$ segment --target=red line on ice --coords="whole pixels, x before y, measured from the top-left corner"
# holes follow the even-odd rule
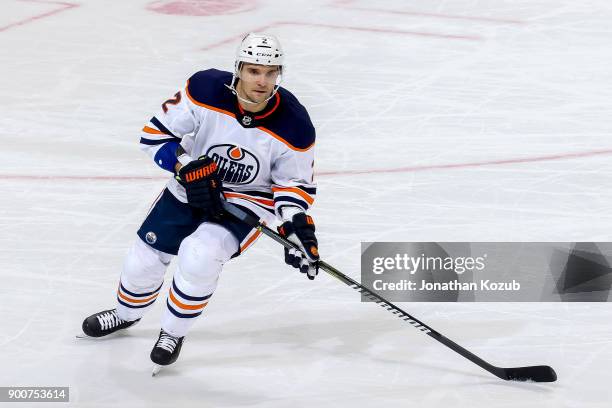
[[[233,43],[240,39],[249,32],[258,32],[265,31],[273,27],[284,26],[294,26],[317,27],[341,30],[359,31],[377,33],[382,33],[393,34],[446,39],[457,40],[480,41],[485,39],[481,36],[463,35],[445,34],[428,32],[388,29],[356,26],[347,26],[317,23],[298,22],[288,21],[278,21],[267,25],[255,28],[243,33],[229,37],[220,41],[207,45],[201,49],[207,51],[226,44]]]
[[[384,169],[359,170],[345,171],[337,171],[317,172],[314,176],[349,175],[365,174],[415,172],[422,171],[450,169],[455,169],[490,166],[539,162],[569,159],[602,155],[607,155],[612,154],[612,149],[603,149],[594,151],[570,153],[520,158],[515,158],[489,161],[445,164],[401,167]]]
[[[381,13],[422,17],[474,21],[507,24],[513,24],[522,25],[527,23],[521,20],[513,19],[474,16],[460,15],[456,15],[440,13],[419,12],[388,9],[382,9],[353,6],[349,5],[355,2],[352,0],[347,1],[335,1],[329,6],[351,10],[364,11],[376,13]]]
[[[434,18],[449,19],[473,21],[521,25],[526,24],[524,21],[511,19],[507,19],[483,17],[471,16],[454,15],[434,13],[418,12],[396,10],[376,9],[370,8],[352,7],[349,9],[354,10],[365,11],[381,13],[413,16],[418,17],[429,17]]]
[[[450,169],[458,169],[515,164],[530,163],[590,157],[612,154],[612,148],[592,151],[568,153],[520,158],[514,158],[489,161],[444,164],[400,167],[381,169],[359,170],[331,171],[315,172],[316,177],[390,173],[407,173],[423,171],[430,171]],[[0,180],[13,180],[34,181],[38,180],[71,181],[87,180],[110,181],[136,181],[159,180],[167,180],[168,176],[135,176],[109,175],[105,176],[101,175],[82,176],[72,175],[43,175],[39,176],[35,175],[28,175],[6,174],[0,176]]]
[[[227,38],[218,42],[210,44],[202,48],[202,50],[210,50],[223,45],[237,42],[237,40],[241,40],[245,35],[251,32],[263,32],[279,23],[272,23],[267,25],[258,27],[250,30]]]
[[[312,27],[320,27],[334,29],[370,32],[396,34],[426,37],[466,40],[475,41],[483,40],[483,37],[479,36],[465,35],[443,34],[439,33],[390,29],[355,26],[345,26],[328,24],[318,23],[288,22],[278,22],[279,25],[296,25]]]
[[[23,180],[27,181],[32,180],[50,180],[63,181],[61,180],[70,181],[88,180],[111,181],[135,181],[158,180],[167,180],[169,177],[153,176],[134,176],[112,175],[105,176],[99,175],[84,175],[80,176],[76,175],[26,175],[12,174],[10,175],[0,175],[0,180]]]
[[[67,10],[73,8],[79,7],[78,4],[63,2],[54,1],[32,0],[19,0],[21,1],[25,1],[37,3],[50,4],[55,4],[63,6],[63,7],[41,14],[31,17],[15,23],[13,23],[3,27],[0,27],[0,32],[2,32],[12,28],[24,25],[50,16]]]

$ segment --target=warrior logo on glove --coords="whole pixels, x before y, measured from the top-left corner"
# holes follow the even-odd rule
[[[217,171],[217,165],[209,156],[201,156],[201,157],[188,163],[180,169],[175,177],[178,182],[185,188],[188,204],[201,210],[207,216],[211,218],[220,218],[223,212],[222,207],[222,184]]]
[[[217,171],[217,163],[213,162],[209,164],[202,167],[197,168],[186,173],[185,174],[185,182],[189,183],[209,177],[215,172]]]

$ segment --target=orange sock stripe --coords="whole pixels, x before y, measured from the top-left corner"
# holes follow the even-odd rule
[[[188,305],[181,302],[174,296],[172,289],[169,292],[169,297],[174,304],[179,307],[186,310],[192,310],[194,311],[202,309],[208,304],[208,301],[202,304],[198,305]]]
[[[150,301],[156,298],[159,294],[159,292],[149,297],[141,299],[136,299],[129,297],[125,295],[119,290],[118,289],[117,295],[122,299],[128,302],[133,303],[145,303]]]

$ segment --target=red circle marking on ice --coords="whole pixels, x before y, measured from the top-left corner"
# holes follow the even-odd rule
[[[176,15],[199,16],[208,16],[230,14],[238,13],[248,11],[254,9],[256,5],[255,1],[241,0],[175,0],[173,1],[163,0],[152,2],[147,7],[149,10],[164,14]]]

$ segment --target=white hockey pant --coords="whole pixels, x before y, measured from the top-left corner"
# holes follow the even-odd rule
[[[202,223],[196,231],[182,241],[178,253],[178,265],[168,295],[163,314],[161,326],[163,330],[175,336],[183,337],[206,306],[216,287],[223,266],[239,248],[239,242],[229,230],[217,224]],[[125,320],[134,320],[142,317],[154,302],[158,295],[164,279],[164,275],[172,255],[153,249],[139,238],[129,251],[121,274],[117,308],[119,317]]]

